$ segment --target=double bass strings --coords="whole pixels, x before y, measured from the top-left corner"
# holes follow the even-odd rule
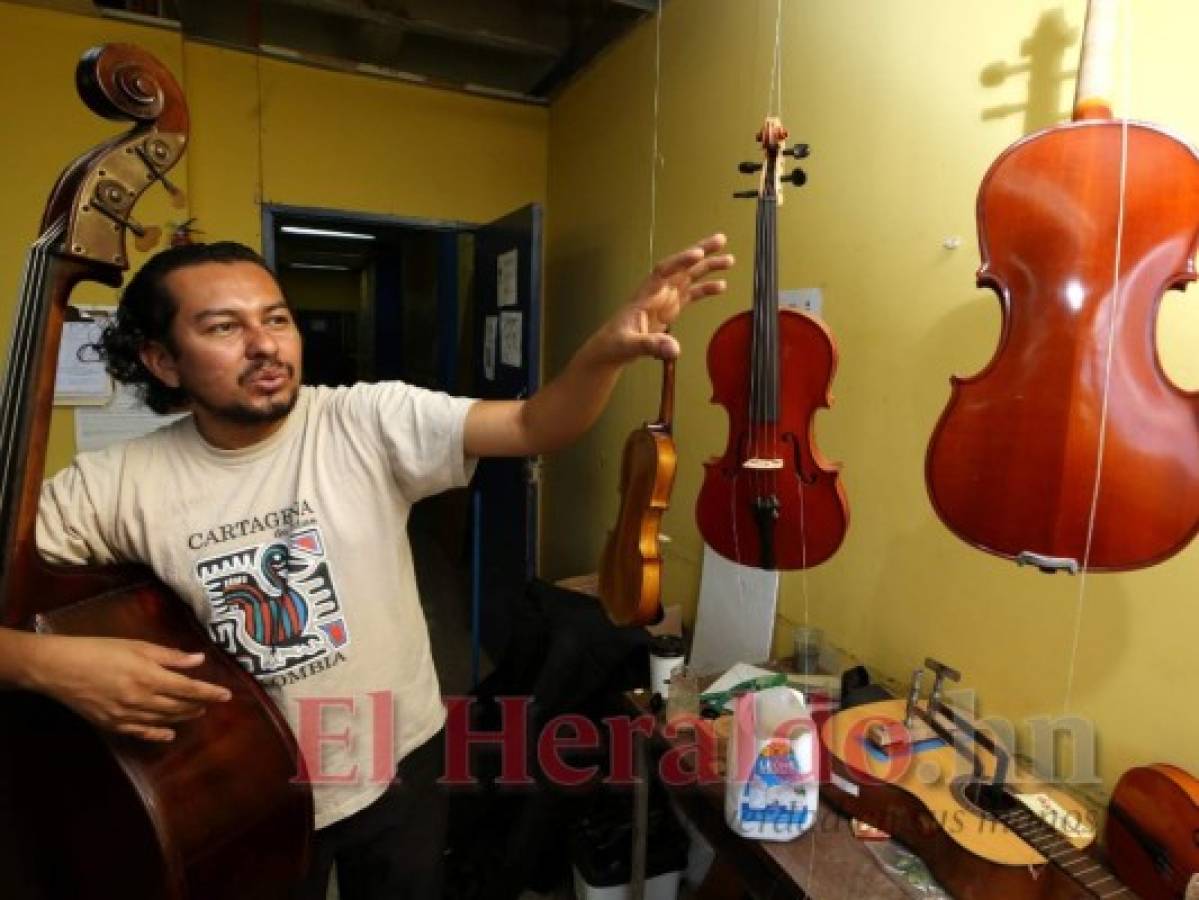
[[[4,456],[0,462],[0,497],[6,507],[9,500],[9,482],[17,448],[15,438],[20,415],[22,395],[32,374],[29,361],[34,348],[39,345],[39,320],[45,316],[41,301],[49,259],[48,249],[61,237],[65,229],[65,223],[60,218],[32,245],[25,270],[7,366],[0,424],[0,445]]]
[[[1115,242],[1112,266],[1112,300],[1104,368],[1104,380],[1098,429],[1095,472],[1077,595],[1062,714],[1069,714],[1081,632],[1089,566],[1101,487],[1106,444],[1110,389],[1117,323],[1120,319],[1121,287],[1120,271],[1125,227],[1129,121],[1127,116],[1131,97],[1131,44],[1132,22],[1129,4],[1117,1],[1120,11],[1120,39],[1122,43],[1121,108],[1125,113],[1120,117],[1121,127],[1120,164]]]

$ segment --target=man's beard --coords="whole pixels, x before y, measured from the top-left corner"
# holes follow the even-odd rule
[[[233,423],[246,425],[263,424],[277,421],[288,416],[297,403],[299,391],[297,386],[288,396],[272,401],[266,407],[257,407],[236,403],[223,406],[210,405],[199,398],[193,398],[193,402],[203,407],[213,417]]]
[[[194,394],[190,397],[193,404],[203,407],[211,416],[234,424],[247,425],[265,424],[281,420],[291,413],[298,400],[299,388],[295,381],[295,367],[289,364],[272,361],[267,363],[253,365],[239,376],[239,383],[243,384],[255,375],[259,370],[268,366],[286,369],[289,381],[292,385],[290,393],[286,396],[272,401],[264,407],[254,406],[235,402],[225,405],[215,405]]]

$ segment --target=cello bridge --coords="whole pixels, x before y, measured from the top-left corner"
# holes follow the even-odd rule
[[[746,459],[742,464],[743,469],[760,471],[767,470],[781,470],[784,466],[784,461],[779,458],[755,458]]]

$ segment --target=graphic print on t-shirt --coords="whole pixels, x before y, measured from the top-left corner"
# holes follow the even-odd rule
[[[205,589],[213,611],[208,626],[215,642],[234,655],[250,673],[259,678],[269,678],[305,665],[300,677],[324,667],[307,665],[343,649],[349,642],[349,635],[328,564],[319,527],[310,525],[281,539],[207,558],[196,564],[196,574]]]

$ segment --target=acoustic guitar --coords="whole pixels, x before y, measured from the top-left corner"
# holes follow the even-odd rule
[[[904,730],[905,701],[886,700],[842,710],[825,722],[820,735],[830,760],[830,779],[822,788],[824,798],[844,812],[888,833],[920,855],[935,877],[959,900],[1060,900],[1064,898],[1135,898],[1135,894],[1088,852],[1096,837],[1095,816],[1068,794],[1021,771],[1008,775],[1001,790],[991,790],[997,756],[975,743],[977,767],[941,738],[899,742],[883,750],[870,738],[879,729],[891,735]]]

